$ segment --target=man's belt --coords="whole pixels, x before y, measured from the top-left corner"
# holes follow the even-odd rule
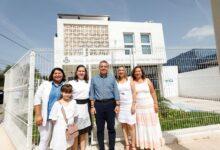
[[[116,100],[113,98],[109,99],[99,99],[95,100],[95,102],[100,103],[106,103],[111,102]]]

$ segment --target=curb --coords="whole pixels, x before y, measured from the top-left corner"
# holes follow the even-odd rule
[[[207,139],[220,137],[220,124],[216,124],[218,125],[211,125],[199,127],[195,127],[191,128],[181,129],[170,131],[165,131],[163,132],[163,136],[165,140],[165,144],[180,144],[184,143],[191,142],[194,140]]]

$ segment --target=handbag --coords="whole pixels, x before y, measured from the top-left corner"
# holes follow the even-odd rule
[[[61,109],[64,119],[67,125],[66,132],[65,130],[66,140],[70,140],[73,139],[79,135],[79,133],[77,125],[75,123],[71,124],[68,125],[68,120],[66,116],[65,110],[64,109],[62,105]]]

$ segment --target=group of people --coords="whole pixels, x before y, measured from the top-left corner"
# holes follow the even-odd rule
[[[77,66],[73,80],[69,81],[66,81],[65,72],[60,68],[53,68],[49,77],[49,81],[44,81],[39,87],[35,95],[34,105],[35,113],[35,121],[40,134],[39,150],[45,150],[49,148],[56,150],[64,150],[70,148],[74,150],[85,150],[86,148],[88,138],[88,134],[92,129],[92,119],[94,115],[97,131],[97,135],[99,150],[105,150],[104,139],[105,122],[107,125],[109,146],[109,150],[115,150],[115,144],[116,133],[115,126],[115,119],[116,117],[121,124],[125,142],[124,146],[125,150],[136,150],[136,148],[143,149],[150,149],[155,150],[160,149],[163,140],[158,115],[158,105],[156,93],[153,84],[146,76],[143,70],[139,65],[135,67],[132,72],[131,77],[128,77],[124,66],[119,66],[115,77],[108,72],[109,66],[107,61],[104,60],[99,63],[99,74],[90,79],[89,79],[86,67],[82,65]],[[67,139],[65,133],[68,125],[76,124],[79,134],[72,139]]]

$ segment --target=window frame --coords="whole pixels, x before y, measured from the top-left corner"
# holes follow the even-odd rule
[[[151,55],[153,53],[152,48],[152,44],[151,33],[140,33],[140,37],[141,45],[142,54],[147,55]],[[148,35],[149,37],[149,43],[143,43],[142,40],[141,40],[143,35]],[[144,53],[142,45],[143,46],[150,46],[150,53]]]
[[[126,51],[127,51],[129,50],[126,50],[126,46],[130,46],[134,47],[130,49],[135,49],[134,48],[135,44],[134,45],[135,41],[134,43],[135,39],[134,34],[133,32],[123,32],[123,36],[124,46],[125,50],[125,55],[129,55],[133,53],[133,50],[131,52],[129,51],[129,53],[126,53]],[[132,35],[132,37],[133,43],[125,43],[125,35],[130,35],[128,34]]]

